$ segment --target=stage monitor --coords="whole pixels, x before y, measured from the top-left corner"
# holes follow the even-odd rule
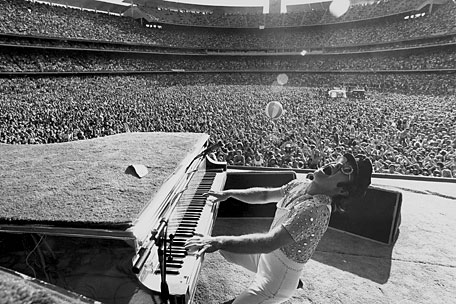
[[[402,194],[399,192],[387,190],[375,187],[370,187],[367,192],[365,197],[353,201],[346,205],[344,213],[333,213],[330,222],[330,227],[347,233],[375,241],[387,244],[393,244],[397,236],[400,223],[400,215],[402,199]]]

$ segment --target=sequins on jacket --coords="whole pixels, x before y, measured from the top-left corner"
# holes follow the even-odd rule
[[[312,196],[305,193],[310,181],[306,180],[294,180],[281,188],[285,195],[283,199],[277,203],[277,210],[271,228],[281,225],[290,233],[295,242],[279,249],[288,257],[295,262],[302,263],[306,263],[312,256],[320,240],[326,231],[328,226],[331,212],[328,206],[330,203],[330,198],[325,195],[316,195]]]

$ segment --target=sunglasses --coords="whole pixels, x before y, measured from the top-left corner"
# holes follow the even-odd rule
[[[336,162],[335,167],[336,165],[336,172],[340,170],[344,175],[348,175],[350,178],[350,176],[354,171],[354,169],[350,163],[349,165],[347,158],[346,158],[342,156],[337,159]]]

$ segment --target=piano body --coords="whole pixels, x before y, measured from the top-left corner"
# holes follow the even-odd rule
[[[207,157],[209,146],[208,135],[187,133],[127,133],[91,140],[52,145],[14,146],[1,144],[0,149],[5,158],[1,165],[0,181],[2,185],[0,195],[0,266],[36,279],[83,296],[96,302],[111,303],[191,303],[195,290],[204,255],[199,257],[187,253],[183,247],[184,242],[195,233],[211,234],[219,205],[207,200],[203,192],[223,189],[226,177],[226,164],[214,162]],[[132,175],[130,164],[146,164],[150,173],[141,178]]]

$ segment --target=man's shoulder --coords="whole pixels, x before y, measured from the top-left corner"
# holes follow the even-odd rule
[[[326,205],[327,205],[331,203],[331,198],[329,196],[321,194],[317,194],[319,195],[314,195],[313,198],[316,202],[317,201],[319,206]]]
[[[310,184],[311,181],[305,177],[301,177],[294,179],[284,185],[289,187],[286,187],[291,190],[291,189],[299,186],[306,187]]]
[[[306,214],[312,216],[312,215],[316,216],[318,214],[324,215],[330,213],[330,209],[327,209],[331,202],[329,197],[325,195],[315,195],[311,196],[305,196],[301,197],[295,201],[295,203],[292,208],[293,209],[300,214]]]

